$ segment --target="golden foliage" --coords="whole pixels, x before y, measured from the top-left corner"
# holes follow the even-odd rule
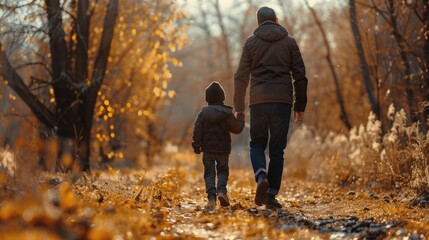
[[[70,175],[45,175],[38,179],[36,188],[26,188],[23,193],[17,192],[0,203],[0,239],[11,239],[19,231],[18,239],[24,239],[29,236],[40,238],[59,239],[72,236],[81,239],[151,239],[199,239],[203,238],[254,239],[266,238],[271,239],[294,239],[327,238],[332,237],[337,233],[318,231],[311,228],[311,224],[316,224],[319,219],[327,219],[331,221],[339,221],[345,217],[355,216],[361,219],[371,219],[383,223],[401,219],[409,221],[406,226],[386,230],[387,236],[406,236],[415,232],[424,235],[429,233],[424,223],[424,216],[428,213],[427,209],[418,209],[407,207],[408,198],[394,192],[379,192],[381,199],[364,191],[357,191],[353,194],[347,193],[348,189],[342,189],[329,184],[286,178],[278,198],[286,209],[275,211],[256,207],[253,202],[255,187],[252,171],[232,167],[228,186],[231,203],[231,208],[218,207],[213,215],[203,211],[206,199],[201,161],[190,153],[181,152],[161,161],[159,166],[145,171],[111,168],[105,172],[94,170],[91,175],[83,175],[76,179]]]
[[[169,70],[169,65],[181,65],[180,61],[170,56],[174,52],[183,48],[186,38],[186,26],[182,20],[187,17],[185,10],[180,9],[174,1],[165,0],[159,1],[152,0],[150,1],[143,1],[136,4],[132,1],[122,1],[117,24],[111,50],[105,84],[98,93],[100,102],[96,107],[96,136],[101,145],[110,148],[108,158],[124,158],[124,152],[111,147],[125,145],[125,135],[128,142],[140,142],[142,138],[149,142],[154,137],[147,131],[147,125],[156,121],[155,116],[159,103],[174,98],[175,92],[168,89],[168,83],[172,76]],[[96,47],[100,39],[100,34],[97,34],[92,45]],[[97,33],[97,29],[101,27],[99,23],[94,25],[93,31]],[[96,14],[95,19],[103,17]]]

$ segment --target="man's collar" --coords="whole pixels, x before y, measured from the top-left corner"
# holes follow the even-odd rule
[[[267,24],[274,24],[279,25],[279,24],[273,21],[269,20],[268,20],[266,21],[265,21],[259,24],[258,26],[264,25]]]

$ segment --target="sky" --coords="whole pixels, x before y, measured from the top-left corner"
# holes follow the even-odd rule
[[[340,0],[307,0],[312,7],[316,6],[320,4],[332,3],[336,2],[340,2]],[[229,0],[220,0],[220,4],[222,8],[227,8],[234,4],[238,2],[237,0],[233,1]],[[271,7],[275,9],[277,8],[277,0],[268,0],[264,2],[263,6],[264,5]],[[187,2],[189,6],[194,7],[198,6],[198,0],[179,0],[180,3],[184,3]],[[298,2],[300,1],[304,4],[304,0],[289,0],[290,1],[294,1]],[[286,1],[288,1],[287,0],[283,0]]]
[[[179,4],[185,7],[188,12],[192,15],[194,12],[198,12],[200,2],[206,3],[204,5],[214,0],[178,0]],[[279,19],[283,19],[283,12],[280,8],[278,4],[278,0],[255,0],[252,2],[262,2],[261,6],[267,6],[273,8],[276,12]],[[319,7],[326,7],[327,4],[334,5],[338,5],[345,0],[307,0],[310,5],[311,6],[317,9]],[[238,6],[242,3],[247,1],[245,0],[219,0],[221,10],[230,10],[234,6]],[[282,0],[282,1],[291,3],[296,4],[304,4],[304,0]]]

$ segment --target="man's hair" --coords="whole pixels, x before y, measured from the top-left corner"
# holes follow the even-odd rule
[[[271,8],[264,6],[262,7],[260,7],[257,12],[257,20],[259,24],[260,24],[266,21],[276,21],[276,15],[275,11]]]

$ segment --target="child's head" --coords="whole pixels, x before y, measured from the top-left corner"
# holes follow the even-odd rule
[[[205,100],[210,104],[219,103],[223,103],[223,102],[225,99],[225,95],[224,91],[222,87],[218,82],[214,81],[205,89]]]

